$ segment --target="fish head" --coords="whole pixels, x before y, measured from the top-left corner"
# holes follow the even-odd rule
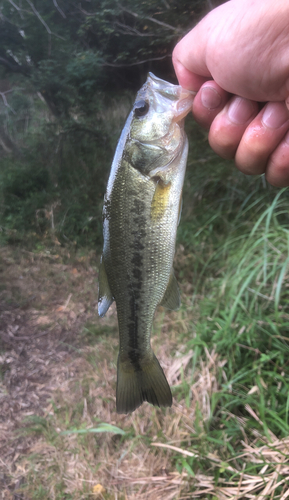
[[[185,144],[186,136],[184,130],[184,118],[191,109],[194,95],[194,93],[184,89],[180,86],[171,84],[154,76],[152,73],[149,73],[147,80],[138,93],[133,108],[129,134],[126,146],[126,155],[132,166],[139,170],[143,175],[151,177],[151,173],[170,165],[181,154]]]

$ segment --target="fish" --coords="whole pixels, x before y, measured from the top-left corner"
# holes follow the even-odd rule
[[[188,140],[184,130],[184,118],[191,109],[194,93],[167,82],[149,73],[146,82],[139,91],[120,137],[112,164],[103,205],[103,236],[104,242],[99,271],[98,315],[103,317],[115,299],[119,329],[119,351],[117,364],[116,413],[131,413],[145,401],[160,407],[170,407],[172,403],[172,394],[163,370],[151,347],[150,339],[154,315],[158,304],[174,311],[180,307],[180,294],[173,268],[176,235],[181,209],[182,192],[188,152]]]

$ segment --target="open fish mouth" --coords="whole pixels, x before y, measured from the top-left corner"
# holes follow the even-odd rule
[[[157,77],[150,72],[148,75],[147,85],[154,91],[156,96],[156,100],[160,102],[164,99],[169,99],[173,101],[172,107],[174,115],[173,121],[178,122],[182,121],[191,109],[196,92],[185,89],[180,86],[171,84]]]
[[[176,102],[176,105],[174,109],[174,121],[178,123],[185,118],[187,114],[188,114],[192,107],[194,96],[197,94],[190,91],[186,91],[185,89],[182,89],[182,92],[180,98],[178,102]]]

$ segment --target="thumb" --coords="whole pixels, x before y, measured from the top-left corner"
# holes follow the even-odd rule
[[[176,46],[173,52],[172,58],[175,71],[180,85],[189,90],[198,91],[204,82],[212,78],[212,76],[206,64],[207,40],[208,37],[204,37],[204,30],[198,24],[194,29],[187,34]]]

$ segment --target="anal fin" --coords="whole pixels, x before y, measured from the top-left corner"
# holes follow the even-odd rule
[[[179,309],[181,303],[180,296],[179,287],[176,279],[174,273],[173,269],[172,269],[169,280],[168,285],[162,300],[160,303],[160,305],[167,308],[171,310],[175,310]]]

